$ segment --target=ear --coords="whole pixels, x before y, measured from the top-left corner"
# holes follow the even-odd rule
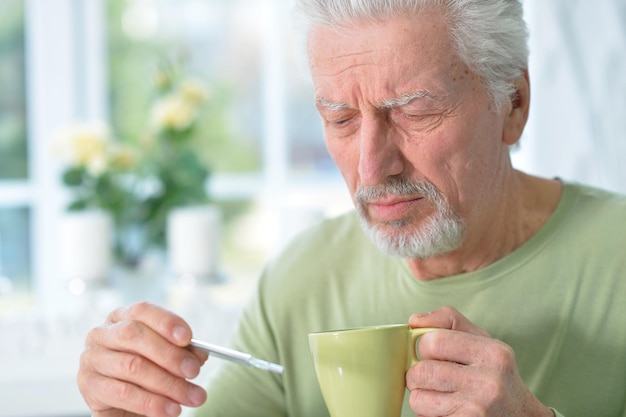
[[[511,98],[511,105],[507,106],[510,112],[505,116],[503,134],[503,142],[509,145],[515,144],[520,138],[528,119],[530,100],[530,88],[529,75],[527,70],[525,70],[522,77],[515,81],[516,91]]]

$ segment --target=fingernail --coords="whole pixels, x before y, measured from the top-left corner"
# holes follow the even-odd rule
[[[180,369],[185,378],[190,379],[195,378],[199,373],[200,369],[197,362],[194,359],[187,358],[182,361]]]
[[[423,312],[421,313],[415,313],[411,315],[409,319],[419,319],[427,317],[433,314],[431,313],[433,312]]]
[[[188,342],[190,338],[189,332],[188,331],[185,327],[181,326],[177,326],[174,330],[173,332],[173,336],[176,342],[177,342],[182,345],[183,344]]]
[[[198,406],[204,403],[206,395],[204,390],[198,386],[192,385],[189,389],[188,397],[190,402],[192,406]]]
[[[166,404],[165,409],[166,414],[170,417],[175,417],[179,416],[182,411],[182,409],[179,404],[173,403],[174,402],[170,402]]]
[[[419,314],[415,313],[417,314],[412,314],[409,318],[409,322],[411,322],[415,320],[418,320],[425,315],[421,314]]]

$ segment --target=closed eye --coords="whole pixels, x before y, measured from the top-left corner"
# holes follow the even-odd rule
[[[443,114],[439,112],[427,113],[416,113],[403,111],[399,109],[394,109],[391,114],[391,118],[395,125],[408,132],[421,132],[430,130],[439,125],[443,118]]]
[[[328,129],[331,134],[335,136],[342,137],[348,136],[358,129],[359,118],[357,114],[340,117],[324,118],[325,129]]]
[[[356,129],[359,117],[359,113],[356,109],[347,108],[347,105],[329,105],[318,103],[317,107],[324,124],[325,129],[328,129],[333,135],[342,136],[346,136]]]

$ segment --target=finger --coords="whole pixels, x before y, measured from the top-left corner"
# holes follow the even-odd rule
[[[469,375],[464,373],[467,366],[456,363],[432,360],[421,360],[407,371],[406,376],[406,384],[408,391],[417,390],[415,389],[450,393],[455,392],[462,388],[469,380]]]
[[[421,327],[433,327],[445,329],[456,330],[480,336],[489,336],[489,334],[484,330],[475,325],[458,311],[452,307],[443,307],[443,308],[427,313],[412,315],[409,319],[409,325],[414,328]]]
[[[421,417],[434,416],[465,415],[487,415],[482,396],[496,386],[490,378],[494,376],[494,372],[489,372],[484,376],[480,369],[456,363],[430,360],[424,360],[412,367],[407,373],[406,378],[407,388],[410,392],[410,400],[411,408]],[[467,414],[468,411],[478,411],[479,410],[484,412]]]
[[[454,415],[459,408],[458,402],[453,394],[435,391],[418,389],[410,390],[409,403],[414,413],[421,417],[430,417],[449,416]]]
[[[138,355],[111,351],[104,351],[99,354],[100,362],[91,370],[97,374],[113,379],[128,382],[147,391],[167,398],[179,404],[190,406],[198,406],[205,402],[206,396],[205,390],[164,370],[148,360]]]
[[[423,336],[418,345],[418,351],[421,358],[434,360],[451,362],[479,368],[483,367],[496,370],[513,370],[515,366],[515,356],[512,348],[500,341],[490,338],[457,331],[441,330],[434,332],[430,332]]]
[[[138,321],[143,323],[172,343],[178,346],[187,346],[190,342],[192,336],[192,332],[189,326],[183,319],[171,312],[151,303],[143,302],[139,302],[126,307],[117,309],[111,312],[107,318],[108,323],[117,323],[123,321]]]
[[[87,336],[86,353],[92,348],[97,354],[107,350],[132,353],[145,358],[176,376],[189,379],[196,377],[200,371],[201,361],[195,353],[188,349],[174,345],[140,321],[120,321],[114,324],[93,329]],[[107,363],[94,354],[94,363],[100,362]]]
[[[421,371],[411,369],[411,375],[407,375],[407,389],[410,385],[410,403],[412,410],[422,417],[435,416],[468,415],[480,416],[493,415],[494,406],[501,405],[505,395],[502,382],[497,373],[492,371],[482,374],[477,368],[444,362],[428,361],[437,365],[431,375],[437,376],[428,380],[422,380]],[[497,415],[512,415],[509,413],[502,413],[501,408]],[[413,368],[423,364],[421,362]]]
[[[169,311],[151,303],[140,302],[125,308],[121,308],[113,311],[108,318],[108,323],[117,323],[123,321],[140,321],[170,341],[179,346],[188,346],[191,338],[191,330],[186,322],[181,318]],[[208,359],[208,354],[195,350],[190,350],[197,358],[201,367]],[[188,378],[193,376],[187,375]]]
[[[195,355],[199,362],[200,366],[204,365],[209,358],[209,354],[206,352],[199,349],[194,349],[189,346],[186,349]]]
[[[117,414],[116,410],[123,410],[138,415],[150,417],[174,417],[179,416],[182,411],[181,406],[175,402],[165,397],[154,394],[132,384],[124,381],[114,380],[100,376],[96,376],[90,380],[92,390],[101,393],[101,398],[90,406],[95,416],[121,415],[126,416],[127,414]]]

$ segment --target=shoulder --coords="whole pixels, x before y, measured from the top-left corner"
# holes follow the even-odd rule
[[[579,262],[586,263],[594,262],[614,265],[617,270],[626,266],[626,257],[616,256],[626,245],[626,196],[605,190],[575,183],[566,183],[561,203],[555,218],[555,232],[554,236],[556,245],[551,245],[553,251],[560,249],[566,258],[575,259]]]
[[[626,203],[626,194],[619,193],[596,187],[575,182],[564,182],[566,189],[572,189],[577,193],[579,197],[587,201],[603,202],[611,205],[614,204],[623,207]]]
[[[622,231],[626,226],[626,195],[620,194],[606,190],[576,183],[565,183],[565,189],[564,198],[570,207],[570,213],[579,222],[581,227],[586,225],[597,227],[604,225],[616,227]]]

